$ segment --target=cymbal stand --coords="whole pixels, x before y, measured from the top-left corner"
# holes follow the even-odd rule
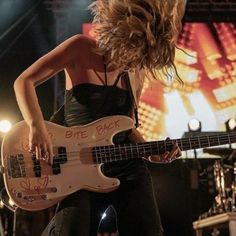
[[[234,211],[235,213],[236,209],[236,163],[235,161],[233,169],[234,179],[232,183],[232,211]]]
[[[0,236],[4,236],[4,229],[3,224],[3,220],[0,214]]]
[[[217,192],[218,190],[218,195],[216,196],[216,200],[218,204],[219,209],[219,212],[224,212],[226,209],[225,203],[226,199],[225,182],[224,175],[224,171],[221,163],[219,162],[221,161],[215,161],[214,166],[214,174],[216,186]]]
[[[13,212],[13,221],[12,236],[15,236],[16,234],[16,220],[18,219],[16,219],[18,211],[17,213],[17,211],[18,207],[16,205],[12,204],[10,204],[10,199],[7,193],[5,188],[2,188],[0,191],[0,199],[6,208],[7,208],[11,211]]]

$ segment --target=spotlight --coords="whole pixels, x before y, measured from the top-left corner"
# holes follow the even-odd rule
[[[11,129],[12,125],[10,121],[6,120],[1,120],[0,123],[0,132],[5,133],[6,133]]]
[[[102,215],[101,219],[105,219],[107,215],[105,211]]]
[[[201,122],[198,120],[194,118],[195,119],[191,119],[188,123],[188,130],[191,132],[200,132],[202,127],[201,126]]]
[[[227,131],[231,131],[236,130],[236,120],[233,118],[230,119],[225,122],[226,129]]]

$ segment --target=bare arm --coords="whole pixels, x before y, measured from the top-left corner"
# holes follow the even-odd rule
[[[14,84],[14,88],[18,104],[25,120],[29,126],[39,123],[43,121],[43,116],[41,112],[35,90],[35,87],[52,77],[53,75],[62,70],[68,66],[73,63],[73,59],[75,56],[75,50],[73,50],[78,40],[76,37],[72,37],[44,56],[39,59],[21,74],[16,80]]]
[[[78,51],[79,40],[79,36],[74,36],[66,41],[44,56],[39,59],[21,74],[16,80],[14,84],[14,88],[18,104],[24,119],[29,126],[30,130],[29,145],[31,150],[36,152],[38,158],[48,152],[51,159],[53,155],[52,150],[52,145],[47,133],[42,112],[41,111],[35,89],[35,87],[52,77],[53,75],[67,67],[73,65],[73,61]]]

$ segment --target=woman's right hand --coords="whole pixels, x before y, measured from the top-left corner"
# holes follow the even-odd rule
[[[39,123],[41,124],[35,124],[30,126],[29,139],[29,151],[32,153],[36,154],[36,158],[39,160],[42,160],[48,163],[48,164],[52,164],[53,160],[53,155],[54,157],[53,151],[53,147],[52,142],[45,125],[44,122]]]

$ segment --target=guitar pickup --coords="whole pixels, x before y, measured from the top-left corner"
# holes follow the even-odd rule
[[[61,171],[60,164],[56,162],[53,162],[52,169],[53,174],[56,175],[61,173]]]
[[[36,160],[36,156],[34,153],[32,156],[33,166],[33,170],[36,178],[37,177],[41,177],[41,169],[40,162],[37,158]]]
[[[62,164],[66,163],[67,161],[67,156],[66,147],[61,147],[63,146],[59,147],[58,148],[58,156],[56,156],[57,160],[57,163]]]

